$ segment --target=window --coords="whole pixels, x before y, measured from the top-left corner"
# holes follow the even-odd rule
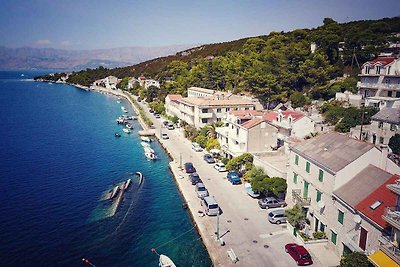
[[[236,135],[239,135],[239,128],[237,128],[236,131]]]
[[[380,74],[381,66],[376,66],[376,74]]]
[[[370,70],[370,68],[371,67],[367,66],[365,68],[365,73],[368,74],[369,74]]]
[[[295,164],[298,165],[299,161],[299,156],[297,155],[295,155]]]
[[[217,118],[217,122],[221,122],[221,118]]]
[[[202,123],[207,123],[208,122],[206,118],[202,118],[201,122],[202,120]]]
[[[208,113],[208,109],[202,109],[202,113]]]
[[[320,182],[323,182],[323,178],[324,174],[323,170],[320,169],[319,172],[319,178],[318,178]]]
[[[338,211],[338,222],[341,224],[343,224],[344,220],[344,212],[343,212],[339,210]]]
[[[217,108],[217,113],[221,113],[221,108]]]
[[[383,122],[379,122],[378,127],[379,128],[383,128]]]
[[[297,184],[298,178],[298,174],[297,173],[293,173],[293,183],[296,184]]]
[[[306,164],[306,172],[309,173],[310,173],[310,162],[307,161]]]
[[[335,232],[331,230],[331,242],[336,245],[337,239],[337,233],[335,233]]]
[[[229,110],[230,112],[230,108],[226,108],[227,113]]]
[[[392,97],[393,93],[392,91],[388,91],[387,95],[388,97]]]
[[[396,129],[396,125],[395,124],[391,124],[390,126],[390,130],[393,131],[397,130]]]
[[[374,210],[379,207],[382,203],[382,202],[378,200],[379,201],[374,202],[370,207],[370,209]]]
[[[326,225],[322,223],[320,223],[320,231],[322,232],[326,231],[325,230]]]
[[[321,192],[317,190],[316,191],[317,193],[316,198],[316,202],[322,201],[321,200],[322,196],[322,192]]]
[[[383,144],[384,142],[384,137],[380,137],[379,140],[380,144]]]

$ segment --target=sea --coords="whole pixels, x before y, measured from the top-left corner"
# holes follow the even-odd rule
[[[159,257],[152,250],[170,257],[177,266],[212,266],[209,256],[186,209],[182,205],[184,201],[177,188],[168,166],[170,159],[157,141],[150,143],[159,158],[155,161],[150,161],[145,158],[138,132],[141,128],[137,121],[132,122],[134,128],[131,134],[125,134],[115,120],[122,114],[121,106],[126,106],[129,115],[135,115],[129,104],[123,99],[120,104],[116,97],[79,89],[68,85],[33,81],[32,77],[49,72],[31,71],[0,71],[0,266],[98,266],[158,266]],[[119,183],[131,179],[133,184],[125,193],[120,206],[114,216],[105,216],[113,200],[102,200],[102,196]],[[136,171],[144,175],[144,183],[139,186]],[[120,138],[115,137],[115,132],[121,133]],[[90,260],[84,263],[83,258]]]

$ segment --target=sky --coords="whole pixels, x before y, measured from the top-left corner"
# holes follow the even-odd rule
[[[102,49],[119,47],[140,46],[148,47],[184,44],[202,44],[220,42],[267,34],[273,31],[288,31],[300,28],[310,28],[321,26],[324,17],[330,17],[339,22],[400,16],[400,0],[394,0],[318,0],[211,0],[184,1],[174,0],[116,0],[112,1],[98,0],[0,0],[0,46],[13,47],[30,47],[80,50],[85,49]]]

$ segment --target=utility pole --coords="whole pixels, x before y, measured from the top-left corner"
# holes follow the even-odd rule
[[[360,131],[359,140],[362,140],[362,133],[364,120],[364,116],[366,112],[365,111],[365,105],[362,105],[362,113],[361,122]]]
[[[217,217],[217,228],[216,235],[216,239],[218,242],[220,238],[219,235],[219,212],[218,210]]]

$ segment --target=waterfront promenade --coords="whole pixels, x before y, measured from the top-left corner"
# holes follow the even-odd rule
[[[226,173],[220,173],[202,159],[204,153],[192,151],[190,141],[183,137],[183,129],[168,130],[162,126],[163,119],[155,119],[153,115],[148,112],[148,108],[145,104],[140,103],[149,118],[153,121],[155,128],[154,133],[173,160],[169,165],[176,180],[177,185],[188,205],[190,211],[205,245],[215,266],[297,266],[293,260],[284,250],[284,245],[295,241],[293,237],[287,230],[285,224],[279,225],[270,224],[267,219],[268,210],[263,210],[258,207],[257,201],[248,196],[242,185],[231,185],[226,178]],[[207,188],[211,196],[215,197],[221,208],[222,212],[219,219],[219,232],[226,246],[222,246],[216,241],[217,217],[202,216],[198,211],[203,211],[194,189],[189,180],[187,175],[178,167],[185,162],[192,162]],[[313,266],[337,266],[337,258],[327,249],[322,245],[307,247],[315,260]],[[139,112],[133,102],[135,97],[124,92],[100,88],[90,88],[101,93],[112,94],[126,98],[137,112]],[[232,248],[238,258],[236,263],[232,262],[227,253]],[[161,133],[168,133],[169,140],[164,140],[160,138]],[[140,118],[140,123],[145,130],[148,128]]]

